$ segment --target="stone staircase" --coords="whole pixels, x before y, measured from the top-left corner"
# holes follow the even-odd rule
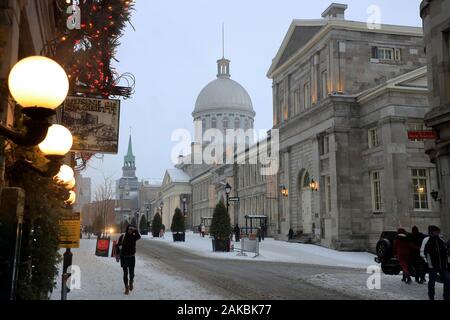
[[[296,243],[309,244],[313,244],[314,235],[310,234],[300,234],[302,235],[294,236],[295,237],[287,242]]]

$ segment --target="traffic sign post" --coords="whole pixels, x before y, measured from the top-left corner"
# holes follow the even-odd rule
[[[232,197],[234,198],[229,198],[229,202],[240,202],[240,198],[238,197]]]
[[[73,255],[70,248],[80,248],[80,232],[81,224],[80,213],[71,213],[73,212],[61,216],[59,223],[60,228],[59,239],[59,248],[65,248],[66,252],[64,253],[63,266],[61,289],[61,300],[67,300],[67,293],[71,291],[67,286],[67,282],[71,275],[67,273],[68,269],[72,264],[72,259]]]

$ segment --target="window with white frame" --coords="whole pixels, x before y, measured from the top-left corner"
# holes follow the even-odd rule
[[[331,212],[332,203],[331,202],[331,178],[330,176],[326,176],[325,179],[325,193],[326,205],[326,209],[327,213]]]
[[[372,208],[374,212],[380,212],[383,210],[383,206],[381,188],[381,176],[380,171],[372,171],[370,174],[371,181],[372,203]]]
[[[379,146],[380,144],[379,136],[379,132],[378,127],[373,127],[368,130],[368,143],[369,149],[375,148]]]
[[[401,49],[399,48],[379,47],[372,47],[372,58],[375,59],[385,61],[400,61],[401,59]]]
[[[327,97],[329,93],[328,78],[328,73],[325,69],[325,71],[323,71],[321,76],[322,80],[322,98],[326,98]]]
[[[428,187],[428,176],[427,169],[412,169],[412,180],[414,196],[414,210],[429,210]]]
[[[310,85],[309,83],[305,83],[304,86],[304,91],[303,89],[304,95],[304,102],[303,100],[304,109],[307,109],[311,107],[311,98]]]
[[[412,122],[408,124],[408,131],[423,131],[430,130],[425,126],[424,122]],[[414,139],[416,140],[411,140],[417,142],[422,141],[418,139]]]
[[[329,136],[327,135],[320,137],[320,154],[321,156],[329,154]]]

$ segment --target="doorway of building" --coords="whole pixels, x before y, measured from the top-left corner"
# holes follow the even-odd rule
[[[300,204],[299,208],[301,217],[301,226],[304,234],[313,234],[312,221],[312,191],[310,186],[311,182],[310,176],[308,171],[304,170],[300,175],[299,187],[300,193],[299,200],[300,198]]]

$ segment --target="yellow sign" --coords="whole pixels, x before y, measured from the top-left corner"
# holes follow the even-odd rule
[[[80,244],[80,232],[81,224],[80,213],[72,213],[63,216],[59,221],[59,248],[66,248],[70,249],[75,248],[79,248]]]

